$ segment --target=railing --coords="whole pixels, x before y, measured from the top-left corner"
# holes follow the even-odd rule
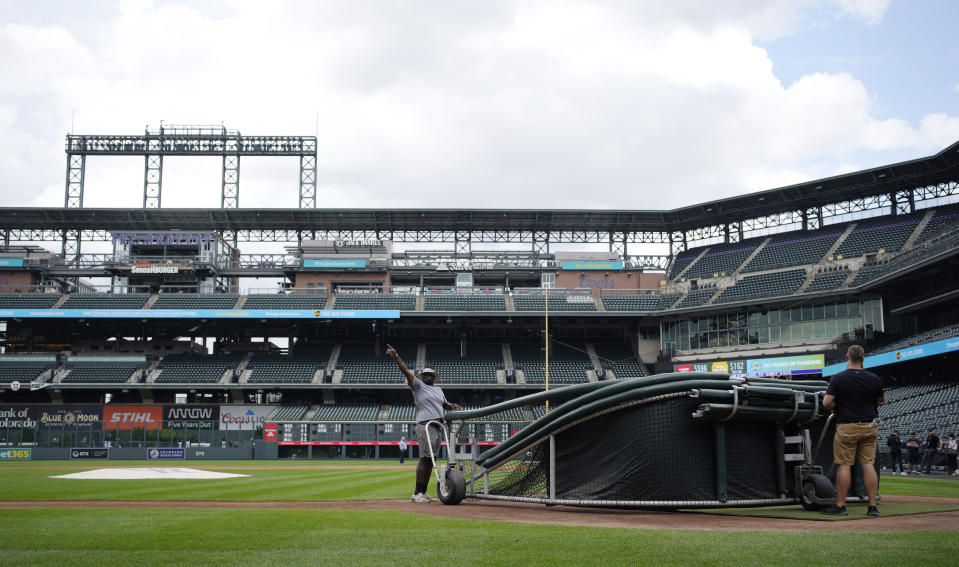
[[[513,288],[511,292],[513,296],[520,295],[544,295],[555,296],[586,295],[592,295],[593,292],[592,288],[554,288]]]
[[[456,286],[431,286],[422,288],[422,294],[427,295],[500,295],[507,294],[509,290],[503,287]]]
[[[40,293],[61,294],[60,286],[49,283],[44,283],[42,284],[4,284],[0,285],[0,293],[9,294],[15,293],[18,294],[36,294]]]
[[[248,295],[325,295],[328,293],[326,288],[321,286],[316,287],[306,288],[249,288],[244,292]]]
[[[609,289],[599,288],[598,291],[601,296],[631,296],[654,295],[661,295],[660,288],[635,288],[629,289],[625,288],[617,289]]]

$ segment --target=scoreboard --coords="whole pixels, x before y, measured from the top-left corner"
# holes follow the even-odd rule
[[[323,444],[341,441],[343,428],[342,424],[338,423],[294,422],[279,422],[277,426],[277,442],[282,445],[290,445]]]

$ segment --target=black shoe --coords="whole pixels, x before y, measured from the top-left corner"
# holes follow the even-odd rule
[[[840,506],[832,505],[820,511],[820,513],[824,515],[847,516],[848,514],[846,506]]]
[[[867,515],[870,516],[879,516],[880,514],[877,506],[868,506],[867,511]]]

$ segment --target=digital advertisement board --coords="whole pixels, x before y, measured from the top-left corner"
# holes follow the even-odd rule
[[[141,429],[146,430],[160,430],[162,422],[162,406],[104,406],[103,411],[103,426],[104,430],[112,431],[117,430],[124,431]]]
[[[362,259],[307,259],[303,261],[303,268],[366,268],[366,260]]]
[[[735,376],[779,376],[801,374],[820,374],[824,365],[824,355],[820,354],[798,356],[728,361],[714,361],[698,362],[674,365],[674,372],[708,372],[725,373]]]
[[[5,460],[17,460],[22,461],[31,460],[32,456],[32,448],[5,448],[0,450],[0,461]]]
[[[182,448],[160,447],[162,448],[151,448],[147,450],[147,456],[148,460],[182,460],[186,458],[186,450]]]
[[[163,410],[163,429],[187,429],[196,430],[205,429],[212,430],[218,428],[220,405],[164,405]]]
[[[820,374],[824,366],[824,354],[811,354],[806,355],[786,357],[751,359],[747,360],[747,375],[783,375],[806,374]]]
[[[219,427],[220,430],[254,430],[263,426],[268,416],[272,413],[276,406],[272,405],[266,406],[244,405],[242,406],[220,406]]]
[[[101,318],[124,319],[134,318],[139,319],[396,319],[400,317],[399,310],[342,310],[262,309],[240,310],[197,309],[193,310],[175,309],[0,309],[0,319],[9,318]]]
[[[102,406],[61,406],[51,407],[47,406],[36,408],[38,425],[40,429],[99,429],[102,421]]]
[[[899,350],[868,356],[864,359],[864,368],[876,367],[903,362],[940,354],[959,351],[959,337],[955,337],[917,346],[912,346]],[[823,371],[823,376],[831,376],[847,368],[845,362],[828,366]]]

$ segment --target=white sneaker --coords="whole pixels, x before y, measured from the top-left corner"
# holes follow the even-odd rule
[[[432,498],[426,493],[420,493],[414,495],[411,500],[412,502],[417,503],[432,503]]]
[[[412,502],[416,502],[417,494],[413,494],[410,498],[411,503]]]

